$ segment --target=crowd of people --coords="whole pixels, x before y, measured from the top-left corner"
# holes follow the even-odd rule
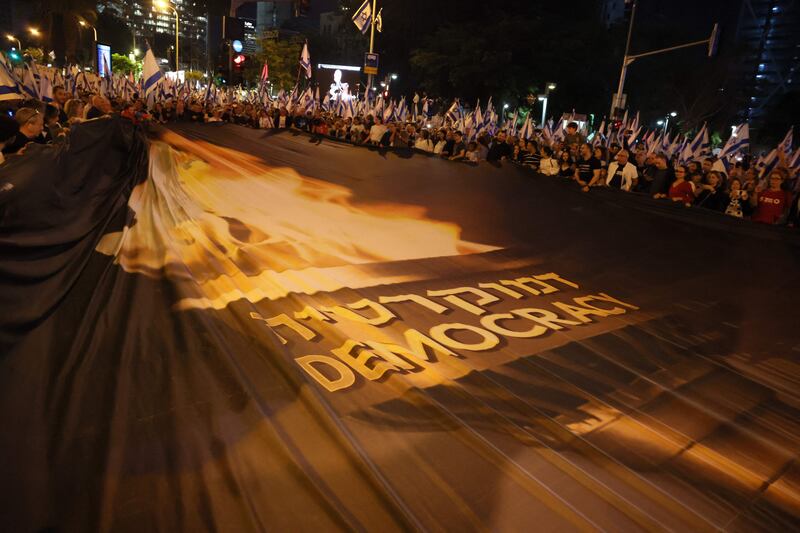
[[[319,140],[324,138],[380,148],[413,150],[451,161],[475,164],[508,162],[528,167],[542,175],[564,180],[585,192],[601,187],[639,194],[689,207],[700,208],[762,223],[800,227],[800,186],[797,173],[782,154],[778,163],[766,173],[759,171],[745,159],[725,166],[710,155],[686,162],[657,151],[647,149],[641,144],[628,145],[627,141],[588,144],[575,122],[567,124],[561,136],[554,140],[538,128],[523,137],[509,128],[485,129],[475,132],[448,118],[446,113],[414,114],[414,118],[400,119],[394,116],[385,121],[380,113],[353,114],[315,106],[311,109],[272,102],[268,105],[245,101],[208,103],[200,98],[171,98],[146,105],[142,98],[111,99],[99,94],[72,95],[62,87],[53,87],[53,101],[46,103],[33,99],[21,101],[14,110],[0,116],[0,162],[16,154],[23,154],[28,143],[58,144],[67,141],[70,128],[83,121],[117,114],[137,123],[185,121],[200,123],[230,123],[258,129],[302,131]]]

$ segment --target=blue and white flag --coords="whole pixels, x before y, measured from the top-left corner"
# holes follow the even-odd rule
[[[23,80],[22,78],[23,85],[23,89],[30,97],[34,98],[39,99],[39,89],[37,81],[34,77],[33,70],[26,64],[24,67]]]
[[[400,101],[396,111],[397,118],[402,122],[405,122],[407,117],[407,105],[404,96]]]
[[[307,41],[303,47],[299,61],[301,68],[305,70],[305,75],[307,79],[310,79],[312,75],[312,71],[311,67],[310,56]]]
[[[143,67],[144,93],[145,98],[156,93],[159,83],[163,79],[163,74],[158,66],[152,50],[148,46],[143,63]]]
[[[632,148],[641,132],[642,127],[631,128],[632,133],[627,140],[627,145]],[[634,122],[634,126],[638,124],[638,111],[637,116]]]
[[[800,169],[800,148],[796,149],[793,155],[789,160],[788,164],[789,168],[797,170],[798,169]]]
[[[719,160],[740,152],[748,151],[750,146],[749,133],[749,125],[745,123],[733,128],[732,134],[718,155]]]
[[[460,117],[461,113],[459,104],[456,98],[448,110],[445,115],[446,118],[450,119],[451,122],[456,122]]]
[[[786,154],[791,154],[793,146],[793,125],[787,133],[784,138],[778,146],[778,149],[782,151]]]
[[[777,148],[772,150],[765,156],[763,155],[758,158],[755,166],[759,176],[762,178],[768,175],[775,167],[779,163],[779,158]]]
[[[475,111],[473,115],[473,121],[474,129],[476,133],[483,129],[485,125],[483,115],[480,107],[479,102],[476,106]]]
[[[387,106],[383,109],[382,118],[382,119],[384,123],[390,120],[392,117],[394,113],[394,101],[390,101],[388,106]]]
[[[353,22],[362,33],[366,33],[369,28],[372,21],[372,0],[365,0],[361,6],[357,9],[352,18]]]
[[[16,81],[4,64],[0,64],[0,101],[9,100],[22,99],[23,96]]]
[[[699,158],[710,145],[706,123],[704,124],[693,140],[685,146],[681,154],[681,161],[689,161],[693,159]]]
[[[49,77],[45,75],[46,76],[41,76],[40,83],[40,95],[43,102],[47,103],[53,101],[53,96],[52,85]]]
[[[533,126],[531,121],[530,112],[528,114],[525,121],[519,133],[519,138],[527,140],[532,136],[533,132]]]

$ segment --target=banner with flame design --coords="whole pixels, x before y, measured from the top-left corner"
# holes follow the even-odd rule
[[[144,134],[123,121],[103,119],[76,126],[65,148],[35,147],[0,168],[0,181],[14,186],[0,200],[0,448],[0,522],[6,530],[258,531],[263,530],[719,530],[789,529],[800,520],[800,415],[798,335],[794,322],[800,277],[795,236],[607,191],[590,194],[509,164],[469,166],[416,154],[370,150],[291,133],[275,135],[234,126],[183,125]]]

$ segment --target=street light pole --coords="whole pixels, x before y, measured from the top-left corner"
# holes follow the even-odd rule
[[[630,54],[630,45],[637,3],[635,0],[632,5],[630,25],[629,26],[625,51],[616,96],[612,99],[611,117],[615,117],[615,110],[622,107],[622,100],[625,80],[628,66],[637,59],[680,49],[701,45],[709,45],[708,57],[713,57],[716,53],[716,48],[719,37],[719,25],[715,23],[709,38],[692,42],[637,54]]]
[[[370,42],[369,53],[372,54],[374,46],[375,21],[377,0],[373,0],[372,5],[371,17],[370,30]],[[369,94],[372,87],[373,75],[369,73],[368,77],[367,88],[367,98],[369,98]]]
[[[100,67],[99,60],[97,56],[97,32],[95,26],[94,26],[83,20],[78,21],[80,27],[90,27],[93,31],[93,41],[94,47],[93,45],[92,53],[94,57],[94,61],[96,64],[96,72],[100,72]]]
[[[541,98],[543,102],[542,115],[540,126],[544,127],[545,122],[546,118],[546,112],[549,96],[550,91],[555,90],[556,84],[549,81],[546,86],[544,95]]]
[[[629,54],[635,15],[637,5],[637,1],[634,0],[631,10],[631,16],[628,31],[625,50],[618,85],[616,96],[612,100],[612,105],[609,117],[615,117],[615,110],[620,107],[621,107],[623,90],[628,66],[632,63],[632,60],[629,61]]]
[[[179,70],[179,14],[177,9],[165,0],[154,0],[154,5],[158,8],[165,9],[171,9],[175,16],[175,52],[176,74]]]
[[[19,39],[14,36],[10,34],[6,34],[6,38],[10,41],[17,41],[17,50],[21,52],[21,43]]]

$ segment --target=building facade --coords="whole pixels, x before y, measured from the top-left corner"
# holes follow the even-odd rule
[[[740,112],[743,119],[749,121],[752,129],[758,129],[768,113],[782,99],[792,95],[800,99],[800,6],[797,1],[785,0],[742,0],[736,33],[737,41],[747,45],[746,53],[739,65],[738,77],[741,84]]]
[[[172,10],[158,10],[152,0],[102,0],[98,2],[97,9],[100,13],[109,12],[118,18],[126,22],[131,31],[132,43],[135,48],[143,49],[147,40],[155,54],[164,59],[174,57],[175,16]],[[182,69],[202,70],[206,67],[207,55],[208,12],[206,0],[170,0],[169,3],[178,11],[179,41],[180,51],[179,58]]]

